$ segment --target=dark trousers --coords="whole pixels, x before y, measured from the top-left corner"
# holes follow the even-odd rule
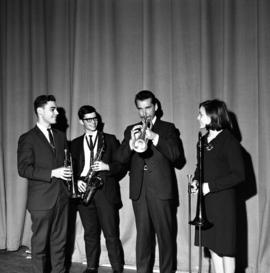
[[[101,251],[100,241],[101,229],[104,235],[109,258],[112,268],[117,271],[122,271],[124,263],[124,254],[121,241],[120,242],[119,225],[119,209],[113,204],[109,203],[101,192],[97,192],[94,198],[91,203],[86,206],[82,204],[78,205],[78,208],[84,229],[84,236],[86,253],[87,261],[87,266],[90,268],[98,268],[99,264],[99,260]]]
[[[177,207],[175,201],[171,200],[162,200],[157,198],[151,188],[147,187],[151,178],[151,173],[145,170],[144,174],[144,178],[141,195],[137,201],[132,201],[135,217],[137,231],[136,248],[136,255],[137,273],[152,273],[155,259],[155,237],[157,236],[159,251],[159,265],[161,273],[171,273],[176,271],[177,267],[177,249],[176,245],[177,225],[177,221],[176,217]]]
[[[44,210],[40,211],[32,210],[30,211],[32,222],[32,228],[31,249],[32,259],[33,273],[65,273],[65,251],[67,231],[68,209],[68,199],[62,200],[58,199],[54,207],[49,210]]]

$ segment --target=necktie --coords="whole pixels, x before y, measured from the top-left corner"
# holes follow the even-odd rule
[[[92,140],[92,136],[90,134],[89,136],[89,141],[90,155],[90,165],[92,165],[94,161],[94,145]]]
[[[55,150],[55,145],[53,137],[51,130],[52,129],[47,129],[49,136],[49,138],[50,144],[53,150]]]

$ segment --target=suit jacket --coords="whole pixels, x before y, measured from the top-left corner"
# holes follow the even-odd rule
[[[151,174],[151,180],[148,185],[158,198],[163,199],[175,199],[178,203],[178,191],[175,168],[182,168],[186,162],[185,159],[183,147],[179,135],[179,131],[175,128],[174,124],[157,119],[151,130],[159,135],[159,140],[157,146],[154,146],[150,140],[147,146],[149,146],[147,151],[143,153],[138,153],[130,149],[129,142],[131,135],[131,130],[136,124],[131,125],[126,128],[124,135],[124,139],[117,153],[117,160],[125,164],[129,164],[130,178],[130,198],[133,200],[137,200],[140,196],[144,172],[144,166],[146,164]]]
[[[69,194],[63,180],[55,178],[51,178],[51,170],[63,166],[64,158],[64,150],[67,145],[66,137],[65,137],[64,133],[52,128],[55,143],[56,151],[54,152],[45,136],[39,128],[36,126],[26,133],[20,136],[18,143],[17,158],[18,171],[20,176],[28,179],[28,195],[27,206],[28,210],[46,210],[51,208],[55,205],[57,198],[61,198],[62,201],[67,203]]]
[[[98,138],[98,151],[102,144],[101,137],[102,133],[104,137],[104,145],[105,143],[104,151],[102,154],[101,160],[109,165],[111,171],[100,171],[97,175],[104,180],[104,185],[100,190],[102,194],[104,194],[106,198],[110,203],[114,204],[120,208],[122,205],[120,191],[119,180],[124,176],[125,172],[125,168],[123,164],[114,160],[114,155],[120,144],[114,135],[98,132],[97,136]],[[85,162],[85,158],[83,146],[84,134],[71,142],[71,150],[73,161],[73,169],[75,181],[79,179],[81,173],[84,167]]]

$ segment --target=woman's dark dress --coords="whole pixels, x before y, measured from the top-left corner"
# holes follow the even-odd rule
[[[204,182],[209,182],[210,193],[205,196],[205,204],[207,219],[214,225],[208,229],[202,231],[202,245],[212,250],[220,256],[235,256],[236,246],[236,205],[235,186],[244,180],[244,166],[242,157],[240,144],[228,130],[224,130],[215,137],[210,143],[207,143],[207,136],[205,136],[204,155]],[[198,231],[196,228],[195,239],[195,245],[198,245]],[[194,178],[198,180],[198,169],[196,169]]]

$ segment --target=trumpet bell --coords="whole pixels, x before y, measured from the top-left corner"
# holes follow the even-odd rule
[[[152,128],[152,122],[150,117],[145,117],[143,121],[143,124],[140,132],[138,137],[135,141],[134,146],[134,151],[139,152],[137,153],[142,153],[146,151],[148,147],[148,139],[146,136],[146,130],[149,129],[151,130]]]
[[[147,142],[143,139],[137,139],[134,144],[134,150],[139,153],[142,153],[146,151],[147,149]]]
[[[203,217],[195,216],[195,218],[191,221],[189,221],[190,226],[191,225],[195,225],[193,226],[199,227],[199,226],[203,228],[203,229],[207,229],[213,226],[213,224],[209,222],[207,218],[205,216]]]

